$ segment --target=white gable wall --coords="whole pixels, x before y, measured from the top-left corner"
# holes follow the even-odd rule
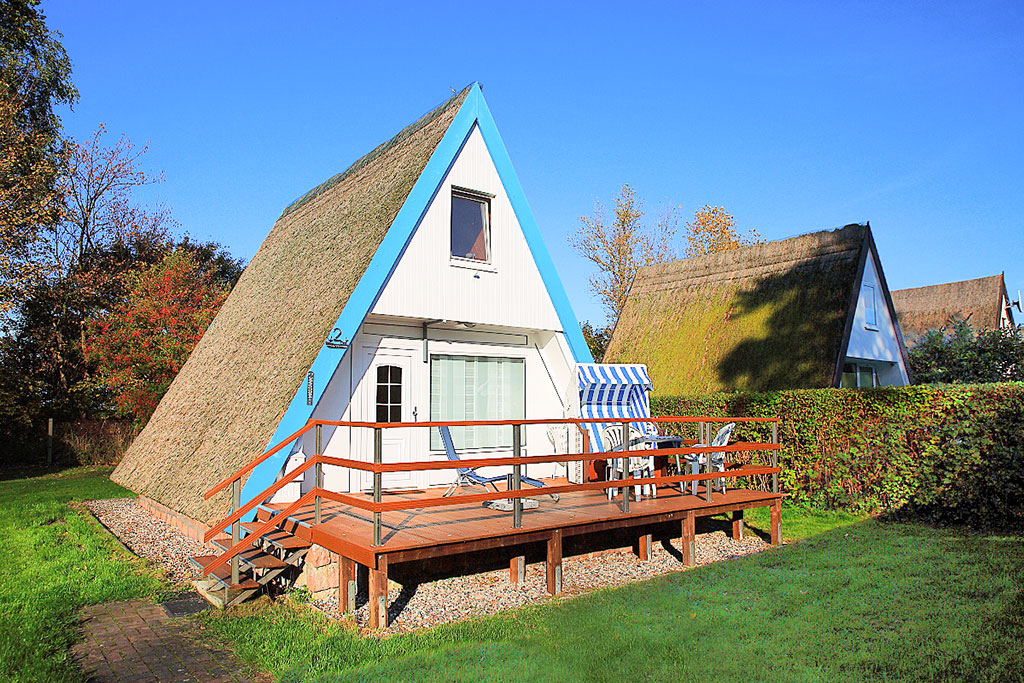
[[[846,356],[846,362],[855,362],[859,360],[878,361],[870,363],[876,370],[881,386],[901,386],[910,383],[899,346],[895,323],[886,301],[886,297],[876,265],[876,256],[872,251],[866,260],[862,282]],[[867,324],[868,292],[867,287],[872,287],[876,314],[876,324],[872,326]]]
[[[474,127],[417,229],[373,310],[374,314],[457,321],[540,330],[562,330],[558,317],[479,130]],[[453,260],[450,255],[451,189],[453,185],[491,195],[491,264]]]
[[[403,384],[403,422],[430,420],[430,364],[423,360],[433,354],[523,358],[525,366],[526,419],[561,418],[565,413],[565,389],[570,383],[575,365],[556,312],[479,130],[474,127],[428,208],[372,310],[357,333],[333,378],[315,378],[315,382],[329,382],[313,413],[316,420],[375,421],[372,396],[376,386],[374,363],[398,364],[405,368]],[[485,264],[450,258],[451,190],[454,186],[491,195],[491,263]],[[446,460],[444,452],[430,451],[427,428],[385,429],[383,461]],[[323,452],[330,456],[372,461],[372,432],[364,428],[323,428]],[[385,475],[384,488],[404,488],[448,484],[455,478],[454,470],[439,470],[411,475]],[[327,465],[324,470],[326,488],[337,491],[364,491],[372,482],[367,474]],[[544,424],[524,427],[525,449],[529,455],[553,453]],[[313,431],[309,432],[288,467],[294,467],[315,450]],[[312,486],[312,469],[305,481],[276,496],[276,500],[293,500]],[[463,457],[508,456],[512,449],[492,448],[461,453]],[[556,464],[539,464],[528,468],[532,477],[548,477],[558,473]],[[482,475],[500,475],[509,468],[480,468]],[[423,338],[423,321],[431,321],[426,342]]]

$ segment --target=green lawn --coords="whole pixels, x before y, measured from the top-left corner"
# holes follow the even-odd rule
[[[109,470],[81,469],[48,476],[0,481],[0,681],[34,682],[80,681],[83,677],[70,660],[68,649],[78,637],[75,625],[80,607],[89,604],[157,595],[165,587],[161,580],[139,560],[127,553],[91,519],[67,505],[69,501],[132,495],[108,480]]]
[[[841,514],[784,509],[784,537],[804,539],[777,550],[488,618],[385,639],[360,637],[349,628],[289,602],[258,603],[200,617],[201,624],[234,645],[240,657],[286,681],[505,681],[702,680],[723,681],[1024,681],[1024,538],[865,520]],[[58,475],[0,482],[0,681],[74,681],[82,679],[68,658],[78,609],[85,604],[157,595],[166,587],[155,573],[125,552],[90,520],[66,504],[71,500],[127,495],[101,471],[77,470]],[[747,525],[764,532],[767,514],[750,513]]]
[[[234,642],[241,657],[290,681],[334,680],[459,681],[784,681],[1024,681],[1024,538],[937,529],[917,524],[888,524],[841,515],[786,510],[783,521],[787,539],[832,529],[770,552],[678,573],[645,582],[479,620],[386,639],[360,637],[345,626],[286,603],[252,605],[205,617],[206,626]],[[755,528],[768,522],[751,514],[749,524]]]

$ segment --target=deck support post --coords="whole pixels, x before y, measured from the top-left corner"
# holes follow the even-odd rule
[[[782,542],[781,529],[781,499],[776,499],[771,503],[770,510],[770,536],[772,545],[778,545]]]
[[[232,482],[231,505],[231,512],[234,513],[240,506],[240,479],[236,479]],[[239,558],[236,554],[230,561],[231,573],[231,580],[234,585],[240,584],[239,567]],[[240,521],[236,521],[232,526],[232,547],[240,542]]]
[[[374,464],[378,465],[382,464],[382,428],[374,427]],[[373,513],[373,547],[381,546],[381,514],[378,510]],[[381,503],[381,495],[382,473],[378,471],[373,473],[373,503]]]
[[[628,455],[629,447],[629,423],[625,421],[622,425],[622,438],[621,451],[623,451],[623,457],[621,461],[621,471],[623,480],[630,476],[629,469],[629,459]],[[629,513],[629,506],[630,486],[623,486],[621,490],[622,498],[622,511],[625,515]]]
[[[681,549],[682,561],[685,566],[690,567],[695,567],[695,514],[691,511],[687,511],[682,520]]]
[[[370,629],[384,628],[388,626],[387,598],[388,594],[388,555],[381,554],[376,557],[376,567],[369,567],[369,620],[368,624]]]
[[[638,538],[638,550],[637,555],[640,561],[649,561],[651,557],[652,534],[648,533],[641,533]]]
[[[562,533],[561,529],[554,529],[547,543],[546,576],[547,590],[549,594],[556,595],[560,593],[562,589]]]
[[[525,581],[525,555],[518,555],[511,558],[510,565],[510,580],[513,584],[518,585]]]
[[[512,500],[513,506],[513,526],[518,529],[522,527],[523,502],[521,497],[517,497]],[[513,425],[513,436],[512,440],[513,452],[513,457],[517,459],[521,456],[521,425]],[[512,489],[518,492],[521,488],[521,465],[517,463],[513,465],[512,482]]]
[[[772,422],[772,444],[779,444],[778,429],[778,422]],[[777,494],[778,492],[778,473],[774,472],[772,475],[772,493]],[[771,451],[771,463],[773,468],[778,468],[778,449]]]
[[[735,540],[743,540],[744,536],[744,511],[741,509],[732,512],[732,538]]]
[[[339,611],[344,614],[348,614],[354,611],[356,607],[357,581],[357,569],[355,561],[343,556],[339,556],[339,594],[338,599]]]
[[[323,488],[323,467],[322,463],[318,461],[314,467],[314,485],[318,490]],[[322,425],[318,424],[315,427],[315,457],[319,458],[322,453]],[[314,524],[321,524],[321,497],[318,493],[314,498]]]

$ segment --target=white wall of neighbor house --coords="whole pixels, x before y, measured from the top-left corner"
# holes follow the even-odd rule
[[[416,230],[386,288],[373,309],[374,314],[419,318],[452,320],[528,329],[561,330],[561,324],[480,132],[474,127]],[[490,264],[451,257],[452,186],[490,195],[491,255]]]
[[[909,380],[899,346],[895,321],[889,309],[876,264],[877,257],[872,251],[866,260],[862,282],[846,356],[845,362],[874,368],[879,386],[902,386],[908,384]]]

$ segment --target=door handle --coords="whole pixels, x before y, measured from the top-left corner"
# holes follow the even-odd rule
[[[418,407],[414,406],[412,411],[413,421],[418,421]]]

